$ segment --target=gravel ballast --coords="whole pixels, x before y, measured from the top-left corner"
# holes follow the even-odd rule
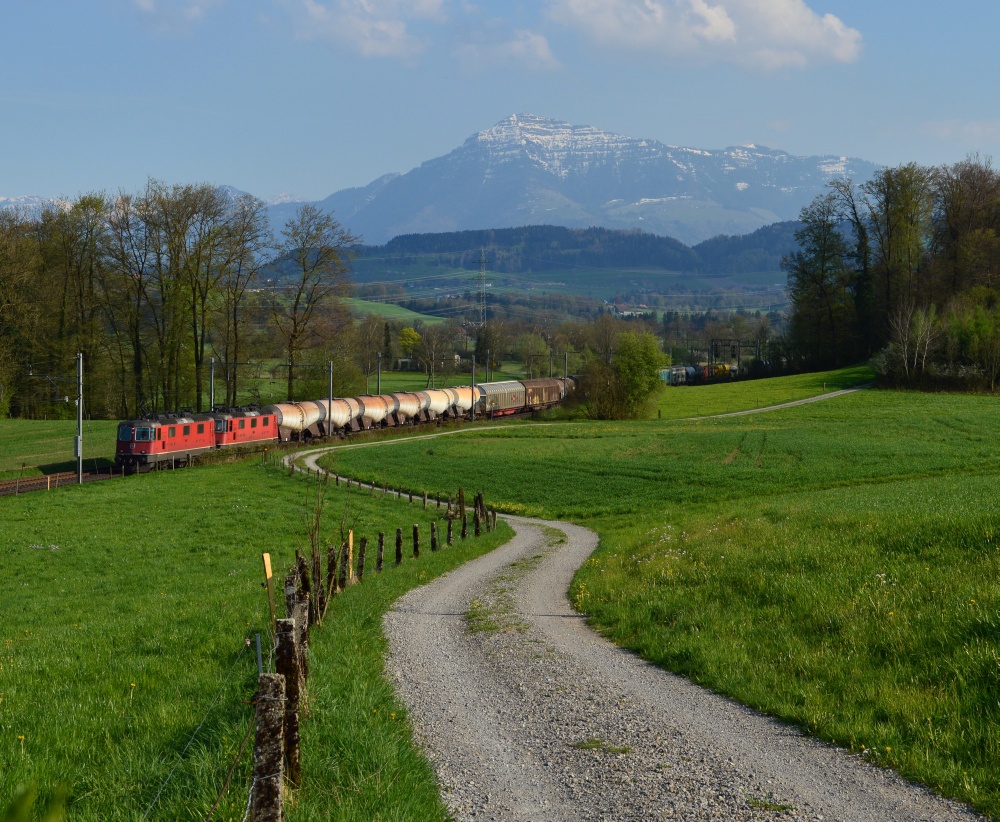
[[[456,820],[765,820],[971,820],[981,818],[963,806],[936,796],[843,750],[806,737],[798,731],[650,665],[593,633],[565,599],[572,575],[598,544],[596,534],[576,525],[505,517],[518,534],[511,542],[402,597],[383,620],[390,651],[387,666],[421,745],[436,768],[444,800]]]

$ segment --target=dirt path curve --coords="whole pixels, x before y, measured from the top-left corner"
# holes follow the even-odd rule
[[[504,517],[518,532],[512,542],[404,596],[383,620],[391,651],[388,666],[421,743],[437,769],[445,801],[457,820],[707,820],[791,819],[814,820],[972,820],[976,815],[841,750],[805,737],[797,731],[645,663],[591,632],[565,599],[570,579],[598,543],[594,532],[569,524]]]

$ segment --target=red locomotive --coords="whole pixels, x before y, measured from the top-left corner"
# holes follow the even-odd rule
[[[159,466],[179,467],[189,464],[192,456],[220,447],[277,440],[277,423],[274,415],[252,410],[218,412],[211,415],[158,415],[119,423],[118,429],[115,465],[144,471]]]

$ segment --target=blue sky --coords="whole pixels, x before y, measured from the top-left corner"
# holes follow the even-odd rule
[[[970,153],[1000,157],[996,32],[1000,29],[1000,2],[964,0],[951,4],[911,0],[330,0],[0,0],[0,196],[71,196],[90,191],[138,191],[149,176],[171,183],[227,183],[265,198],[284,192],[315,200],[347,186],[364,185],[387,171],[404,171],[458,146],[470,135],[513,113],[526,112],[671,144],[710,149],[755,142],[799,154],[844,154],[884,164],[956,162]]]

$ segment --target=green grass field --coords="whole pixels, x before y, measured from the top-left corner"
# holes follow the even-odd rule
[[[32,421],[0,418],[0,480],[13,479],[19,476],[35,476],[63,471],[75,471],[74,443],[77,427],[76,420]],[[84,421],[84,468],[105,467],[113,464],[117,421],[90,421]]]
[[[4,524],[0,557],[5,572],[0,578],[0,812],[21,784],[38,784],[44,805],[58,783],[70,787],[70,820],[205,819],[253,716],[248,702],[256,687],[256,663],[244,640],[260,631],[267,649],[268,608],[262,585],[261,552],[270,551],[277,573],[284,574],[297,548],[307,552],[308,522],[315,505],[317,483],[255,461],[147,475],[0,500]],[[427,534],[439,510],[341,488],[329,487],[323,528],[324,543],[338,543],[342,522],[373,541],[366,581],[333,601],[324,628],[313,632],[312,714],[303,727],[304,788],[288,813],[288,819],[445,819],[432,774],[413,749],[405,715],[383,677],[379,614],[404,591],[499,543],[507,529],[430,554]],[[422,557],[374,575],[374,537],[384,529],[392,542],[397,526],[409,537],[413,522],[424,526]],[[241,819],[249,785],[250,757],[246,751],[214,819]]]
[[[571,596],[599,630],[656,663],[846,747],[1000,817],[1000,706],[996,699],[1000,678],[996,649],[1000,634],[1000,505],[994,493],[1000,479],[1000,444],[992,433],[1000,423],[1000,402],[992,397],[869,391],[761,415],[719,419],[527,426],[340,454],[340,469],[359,476],[390,476],[418,484],[430,461],[457,483],[480,482],[509,512],[579,521],[599,531],[602,544],[575,580]],[[747,406],[752,383],[686,389],[687,415],[705,392],[704,410],[721,411],[723,389],[731,391],[730,410]],[[827,384],[852,381],[857,374],[827,375]],[[793,382],[789,394],[809,389]]]
[[[868,391],[761,415],[695,420],[691,417],[789,401],[864,382],[868,372],[849,370],[786,380],[666,389],[659,399],[662,419],[628,423],[511,424],[496,430],[337,452],[327,464],[340,473],[423,490],[480,489],[510,512],[578,521],[600,532],[601,545],[577,576],[570,596],[598,629],[654,662],[845,746],[1000,818],[999,641],[1000,506],[995,491],[1000,474],[1000,401],[993,397]],[[72,785],[71,820],[141,818],[194,733],[194,740],[150,813],[149,819],[204,819],[248,724],[255,668],[242,640],[266,623],[266,605],[259,584],[260,550],[271,550],[281,571],[304,542],[316,484],[252,462],[152,475],[0,500],[5,526],[0,545],[4,643],[0,652],[0,809],[18,784],[36,779],[47,794],[60,779]],[[306,783],[288,819],[445,819],[432,774],[413,749],[405,716],[382,678],[380,615],[402,591],[495,544],[484,540],[408,562],[336,599],[328,627],[313,636],[314,713],[303,730]],[[347,516],[361,534],[424,522],[436,512],[354,493]],[[244,761],[216,818],[241,818],[250,765]],[[344,489],[332,490],[324,523],[335,541],[345,506]]]
[[[363,317],[369,314],[375,314],[388,320],[398,320],[412,327],[418,321],[427,324],[438,324],[447,321],[443,317],[421,314],[391,303],[382,303],[353,298],[347,298],[345,301],[352,315],[356,317]]]
[[[821,372],[732,383],[722,383],[700,386],[678,386],[666,387],[656,396],[654,417],[658,415],[664,419],[681,419],[741,411],[778,405],[874,382],[875,374],[869,366],[859,366],[830,372]]]

